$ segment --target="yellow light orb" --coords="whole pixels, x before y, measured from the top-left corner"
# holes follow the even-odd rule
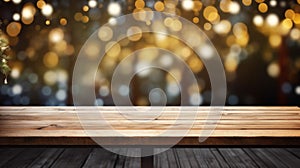
[[[136,0],[135,3],[135,7],[138,9],[143,9],[145,6],[145,2],[142,0]]]
[[[270,45],[274,48],[279,47],[282,41],[282,39],[280,35],[274,34],[270,36],[269,37],[269,41]]]
[[[130,27],[127,31],[127,36],[130,41],[137,41],[141,39],[142,37],[142,32],[141,28],[136,26],[134,26]]]
[[[85,12],[89,11],[89,6],[85,5],[82,7],[83,12],[84,11]]]
[[[112,39],[111,38],[113,37],[113,32],[111,28],[106,26],[104,26],[100,28],[98,32],[98,36],[100,40],[104,41],[108,41]]]
[[[267,71],[269,75],[270,76],[274,78],[278,77],[280,73],[280,68],[278,64],[279,63],[274,62],[270,64],[269,65],[267,69]]]
[[[290,35],[291,39],[296,40],[300,39],[300,30],[296,28],[293,28],[290,33]]]
[[[43,59],[44,65],[49,68],[52,68],[57,66],[59,61],[58,55],[56,53],[52,52],[47,52],[49,53],[46,53]]]
[[[252,4],[252,0],[242,0],[242,3],[246,6],[250,6]]]
[[[262,13],[266,13],[268,10],[268,5],[265,3],[260,3],[258,7],[258,10]]]
[[[154,6],[154,9],[157,11],[163,11],[165,7],[163,2],[159,1],[157,1]]]
[[[52,30],[51,31],[49,34],[49,40],[54,43],[61,42],[59,41],[63,40],[64,36],[64,34],[63,30],[59,28],[56,28]]]
[[[291,9],[289,9],[285,11],[285,17],[293,20],[295,17],[295,12]]]
[[[60,24],[64,26],[67,25],[67,19],[65,18],[61,18],[60,20]]]
[[[211,30],[212,26],[210,23],[205,23],[204,25],[204,29],[207,31]]]
[[[199,24],[199,18],[198,17],[194,17],[193,19],[193,23],[197,24],[198,22]]]
[[[22,27],[20,23],[16,22],[12,22],[6,27],[6,31],[8,35],[12,37],[16,37],[20,32]]]

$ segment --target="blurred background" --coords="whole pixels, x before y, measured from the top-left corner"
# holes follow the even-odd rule
[[[300,0],[243,0],[239,1],[227,0],[185,0],[181,1],[171,0],[160,1],[126,0],[80,0],[76,1],[66,0],[0,0],[0,16],[1,38],[7,38],[11,47],[9,64],[12,70],[8,78],[8,84],[4,84],[4,76],[0,75],[0,105],[72,105],[72,74],[76,58],[83,44],[93,32],[106,23],[116,24],[116,17],[126,14],[134,13],[137,20],[145,20],[146,24],[152,25],[143,14],[143,11],[156,11],[172,13],[176,14],[187,19],[204,31],[215,46],[223,62],[227,80],[227,96],[226,105],[299,105],[300,99]],[[186,61],[198,80],[200,91],[196,91],[195,86],[186,84],[184,88],[190,96],[189,101],[191,105],[209,105],[211,97],[210,81],[205,67],[197,55],[186,45],[179,40],[168,36],[163,38],[147,33],[130,36],[120,41],[110,44],[110,48],[100,65],[95,81],[96,105],[113,105],[110,87],[111,77],[115,68],[122,59],[139,49],[158,46],[171,51]],[[148,95],[150,90],[158,87],[165,91],[168,99],[167,105],[180,105],[180,90],[173,77],[161,70],[154,69],[135,75],[129,87],[124,86],[118,90],[122,96],[129,94],[134,105],[149,105]],[[158,62],[167,66],[172,65],[173,59],[170,55],[163,55],[158,52],[142,53],[138,57],[139,63],[133,61],[128,69],[141,66],[146,62]],[[166,18],[163,25],[166,30],[180,32],[183,24],[175,18]],[[110,40],[113,33],[108,29],[100,29],[97,34],[101,40]],[[179,67],[175,67],[171,70],[176,75],[176,79],[184,80],[184,71]],[[85,54],[89,57],[95,57],[94,52],[98,50],[97,46],[90,45]],[[133,27],[132,32],[140,32],[139,27]],[[192,35],[193,32],[182,32]]]

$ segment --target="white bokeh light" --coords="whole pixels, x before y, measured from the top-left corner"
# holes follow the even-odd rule
[[[181,4],[182,4],[183,9],[188,11],[193,9],[194,7],[194,2],[191,0],[183,0]]]
[[[44,16],[50,16],[53,12],[53,8],[51,4],[48,4],[44,5],[41,11]]]
[[[90,0],[88,3],[89,7],[94,8],[97,6],[97,1],[95,0]]]
[[[266,22],[270,27],[274,27],[278,25],[279,23],[279,19],[277,15],[275,14],[269,14],[266,19]]]
[[[121,8],[120,4],[115,2],[111,2],[108,6],[108,8],[107,9],[109,14],[113,16],[119,16],[121,13]]]
[[[264,20],[262,16],[258,15],[257,15],[253,17],[253,21],[254,25],[258,26],[262,26],[264,22]]]

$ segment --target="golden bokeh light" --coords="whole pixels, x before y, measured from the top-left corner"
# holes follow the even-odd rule
[[[98,32],[98,36],[100,40],[105,41],[109,41],[113,36],[113,32],[111,28],[106,26],[102,26],[99,30]]]
[[[60,24],[64,26],[67,25],[67,19],[65,18],[61,18],[60,20]]]
[[[59,62],[59,58],[57,54],[53,52],[50,52],[46,53],[43,59],[43,62],[45,66],[49,68],[53,68],[57,66]]]
[[[271,46],[271,47],[275,48],[279,47],[282,42],[282,39],[280,35],[274,34],[270,36],[269,37],[269,42]]]
[[[252,4],[252,0],[242,0],[242,3],[246,6],[250,6]]]
[[[145,3],[144,0],[136,0],[135,3],[135,7],[138,9],[143,9],[145,7]]]
[[[88,12],[89,10],[89,6],[85,5],[82,7],[82,9],[84,12]]]
[[[265,3],[260,3],[258,7],[258,10],[262,13],[266,13],[268,10],[268,5]]]
[[[199,24],[199,18],[198,17],[194,17],[193,19],[193,23],[197,24],[198,22]]]
[[[289,9],[285,11],[285,17],[292,20],[295,18],[295,12],[291,9]]]
[[[142,37],[142,31],[139,27],[135,26],[130,27],[127,31],[127,36],[130,41],[137,41],[141,39]]]
[[[43,0],[38,0],[37,2],[37,6],[40,10],[41,9],[46,5],[46,2]]]
[[[223,35],[225,35],[229,33],[231,29],[231,23],[227,20],[223,20],[213,26],[213,30],[217,33]]]
[[[63,30],[59,28],[56,28],[52,30],[51,31],[49,34],[49,40],[54,43],[60,42],[60,41],[64,39],[64,34]]]
[[[18,35],[20,32],[22,27],[20,23],[16,22],[12,22],[6,27],[6,31],[9,36],[14,37],[18,36]]]
[[[154,4],[154,8],[155,10],[160,12],[164,10],[165,7],[163,2],[159,1],[158,1]]]

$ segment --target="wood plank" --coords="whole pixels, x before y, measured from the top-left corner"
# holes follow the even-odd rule
[[[34,168],[44,168],[51,167],[51,166],[56,160],[64,150],[63,148],[45,148],[42,153],[33,160],[27,167]],[[20,157],[22,157],[21,155]]]
[[[213,167],[216,168],[220,168],[221,166],[209,148],[201,148],[197,149],[191,149],[195,156],[199,166],[200,164],[201,166],[201,167],[205,168],[209,168]]]
[[[255,163],[258,167],[273,167],[275,166],[271,163],[262,161],[262,159],[256,155],[256,153],[251,150],[249,149],[251,148],[242,148],[242,149],[246,154],[247,152],[247,154]]]
[[[210,148],[211,151],[214,156],[218,162],[221,167],[224,168],[229,168],[229,166],[227,162],[221,154],[219,150],[216,148]]]
[[[63,152],[51,167],[65,167],[80,168],[85,162],[91,151],[91,149],[89,148],[69,148],[64,150]]]
[[[270,148],[266,149],[266,151],[267,151],[274,154],[275,158],[276,157],[283,162],[286,166],[291,167],[298,167],[300,164],[300,159],[296,157],[293,155],[292,155],[284,149]]]
[[[16,156],[5,163],[5,167],[13,167],[24,168],[26,167],[35,160],[35,158],[39,156],[45,149],[46,148],[26,148]]]
[[[277,168],[288,167],[284,164],[273,155],[273,154],[266,152],[267,151],[261,148],[251,148],[250,150],[258,156],[265,164],[266,165],[270,166],[271,167],[275,167]]]
[[[0,148],[0,167],[4,167],[2,166],[4,165],[10,160],[15,157],[25,149],[22,148]]]
[[[223,157],[229,165],[231,167],[237,167],[241,168],[252,167],[258,167],[255,163],[242,149],[238,148],[221,148],[217,149],[219,150]]]
[[[101,148],[94,148],[89,155],[86,161],[83,166],[83,168],[87,168],[102,167],[113,167],[115,164],[117,160],[117,155],[106,150]]]

